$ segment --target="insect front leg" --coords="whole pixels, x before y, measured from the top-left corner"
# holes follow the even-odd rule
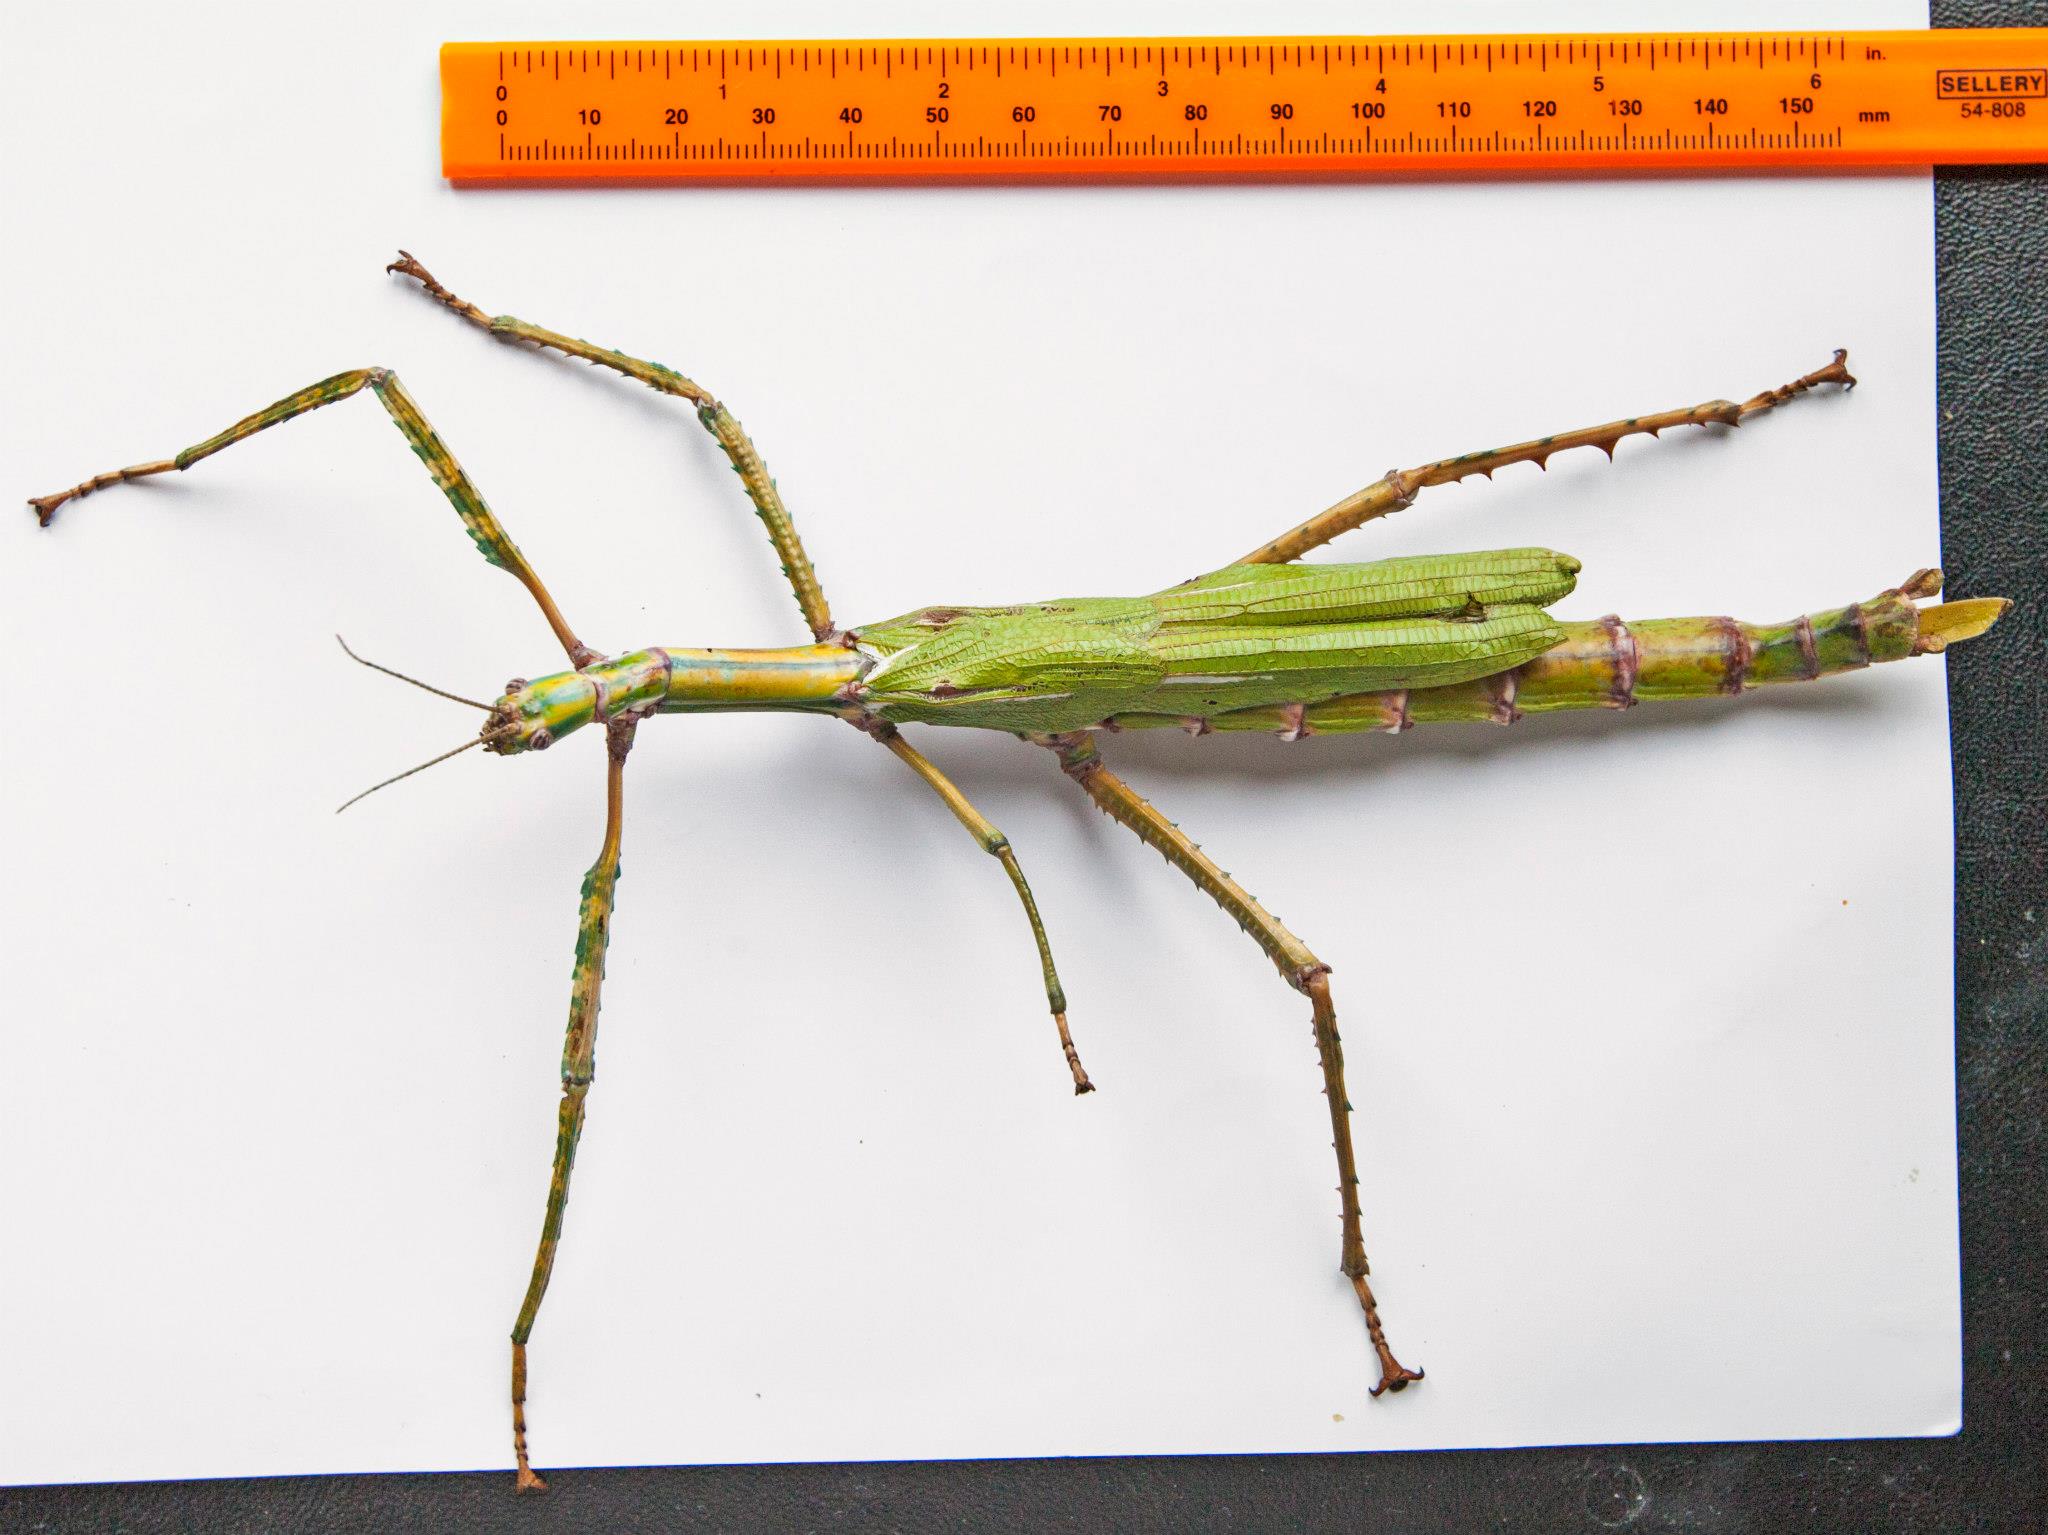
[[[1104,812],[1134,832],[1209,895],[1261,945],[1286,980],[1310,999],[1316,1043],[1324,1079],[1339,1175],[1342,1216],[1341,1270],[1350,1281],[1362,1308],[1371,1341],[1382,1368],[1382,1378],[1371,1394],[1401,1390],[1424,1374],[1401,1365],[1389,1346],[1368,1279],[1369,1268],[1362,1238],[1358,1183],[1340,1041],[1328,980],[1329,968],[1161,813],[1107,768],[1086,733],[1036,738],[1058,754],[1063,768]]]
[[[620,865],[623,767],[638,724],[631,720],[614,720],[607,724],[607,815],[602,847],[582,884],[570,1010],[561,1065],[562,1095],[558,1109],[558,1131],[542,1232],[529,1283],[511,1335],[511,1394],[517,1492],[544,1491],[547,1483],[530,1469],[526,1439],[525,1406],[527,1372],[526,1345],[547,1289],[561,1233],[574,1157],[585,1115],[585,1102],[594,1074],[594,1048],[609,929]]]
[[[851,722],[883,744],[915,771],[939,796],[985,851],[1000,860],[1023,904],[1040,957],[1047,998],[1077,1095],[1096,1090],[1080,1061],[1066,1019],[1066,1000],[1035,900],[1007,836],[986,819],[935,765],[902,738],[895,725],[863,718]]]
[[[46,528],[62,503],[117,483],[184,469],[265,429],[352,396],[367,387],[381,402],[461,519],[486,561],[507,570],[530,591],[573,664],[579,668],[598,658],[597,652],[579,642],[539,577],[491,512],[483,497],[394,374],[388,369],[372,367],[338,374],[295,392],[176,456],[98,475],[62,492],[29,501]]]
[[[410,254],[401,250],[400,259],[386,268],[418,280],[427,293],[469,322],[504,340],[528,342],[616,370],[657,390],[689,401],[740,477],[766,529],[813,636],[822,640],[835,633],[827,600],[789,514],[758,450],[728,409],[697,383],[669,368],[536,326],[510,316],[491,316],[446,289]]]
[[[1657,435],[1667,428],[1716,424],[1733,427],[1825,382],[1852,388],[1856,380],[1846,370],[1846,352],[1838,349],[1831,363],[1782,387],[1757,394],[1741,404],[1720,400],[1553,435],[1504,448],[1474,452],[1405,470],[1395,470],[1233,563],[1242,564],[1289,562],[1365,522],[1407,508],[1424,487],[1451,483],[1475,473],[1488,476],[1509,464],[1530,461],[1542,468],[1554,453],[1581,446],[1599,446],[1611,459],[1618,441],[1633,434]]]

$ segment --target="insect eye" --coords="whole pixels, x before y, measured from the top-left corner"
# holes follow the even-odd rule
[[[552,736],[547,729],[543,728],[535,731],[529,739],[529,747],[534,750],[546,750],[552,743]]]
[[[505,684],[503,691],[506,695],[518,693],[528,686],[528,680],[521,677],[514,677]]]

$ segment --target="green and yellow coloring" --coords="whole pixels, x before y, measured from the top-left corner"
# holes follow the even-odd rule
[[[1203,716],[1262,705],[1313,702],[1364,690],[1456,683],[1518,665],[1552,646],[1561,632],[1542,607],[1570,593],[1579,562],[1545,549],[1519,549],[1344,565],[1236,565],[1146,597],[1068,599],[1002,608],[928,608],[855,631],[851,641],[872,663],[851,693],[864,706],[889,719],[1050,734],[1089,727],[1127,711]]]
[[[1293,563],[1343,532],[1412,504],[1420,490],[1588,445],[1608,450],[1629,435],[1736,426],[1820,385],[1851,387],[1845,357],[1739,404],[1720,399],[1393,471],[1227,566],[1145,597],[1060,599],[1001,607],[934,606],[850,630],[839,629],[775,482],[738,420],[706,390],[673,370],[461,301],[405,253],[392,267],[489,335],[590,361],[688,402],[738,475],[767,532],[815,643],[778,650],[644,649],[608,657],[582,642],[439,436],[388,369],[362,368],[315,383],[175,456],[108,472],[31,503],[45,525],[63,502],[122,482],[183,469],[259,431],[366,390],[383,404],[485,558],[526,585],[569,660],[569,670],[511,683],[486,711],[480,744],[502,756],[543,749],[590,724],[602,725],[607,745],[606,834],[582,887],[554,1154],[541,1238],[512,1334],[511,1400],[519,1490],[540,1490],[526,1442],[526,1348],[552,1273],[590,1088],[607,939],[620,868],[624,766],[639,725],[654,714],[792,710],[842,718],[874,737],[915,771],[1010,878],[1030,926],[1058,1036],[1077,1094],[1091,1089],[1066,1023],[1066,998],[1035,901],[1011,843],[897,728],[921,723],[1014,732],[1048,748],[1096,805],[1163,855],[1258,942],[1285,981],[1309,1000],[1340,1178],[1341,1270],[1354,1288],[1382,1374],[1374,1396],[1422,1379],[1392,1354],[1368,1279],[1342,1051],[1327,965],[1102,760],[1098,734],[1137,728],[1271,732],[1284,738],[1455,721],[1509,723],[1528,714],[1729,695],[1937,651],[1986,631],[2009,606],[1995,597],[1927,606],[1942,578],[1928,569],[1865,602],[1769,625],[1720,618],[1559,620],[1547,610],[1572,592],[1580,563],[1541,547],[1322,566]]]
[[[583,725],[666,712],[820,711],[887,724],[924,723],[1052,736],[1078,730],[1154,728],[1271,732],[1288,738],[1446,722],[1510,723],[1528,714],[1727,695],[1907,658],[1983,632],[2005,609],[1999,598],[1921,608],[1914,601],[1939,594],[1939,572],[1922,571],[1868,601],[1768,625],[1722,617],[1561,622],[1544,609],[1572,591],[1580,563],[1555,551],[1527,548],[1349,564],[1231,566],[1143,598],[1070,598],[1000,607],[931,607],[849,632],[833,643],[773,650],[646,649],[508,687],[483,730],[488,748],[501,754],[544,748]]]

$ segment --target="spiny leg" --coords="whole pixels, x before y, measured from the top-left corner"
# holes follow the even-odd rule
[[[897,755],[933,789],[984,850],[1000,860],[1022,902],[1039,953],[1048,1002],[1077,1095],[1095,1090],[1081,1063],[1066,1020],[1066,1002],[1046,934],[1031,891],[1007,836],[987,820],[938,768],[900,736],[896,727],[885,722],[861,719],[852,722]]]
[[[698,384],[671,369],[524,322],[512,316],[491,316],[447,290],[410,254],[401,250],[400,259],[386,267],[418,280],[427,293],[465,319],[501,339],[528,342],[607,367],[695,405],[699,419],[732,463],[768,532],[803,615],[815,638],[825,640],[835,633],[828,602],[786,508],[758,450],[729,410]]]
[[[265,429],[349,397],[367,387],[379,399],[454,508],[485,559],[515,576],[534,597],[549,625],[577,668],[597,658],[597,653],[578,641],[539,577],[503,529],[477,489],[392,372],[374,367],[340,373],[300,390],[173,457],[95,476],[63,492],[30,500],[43,526],[47,526],[61,504],[111,485],[188,467]]]
[[[1079,783],[1101,809],[1134,832],[1222,906],[1265,950],[1287,981],[1311,1000],[1315,1037],[1324,1077],[1339,1173],[1342,1214],[1342,1267],[1362,1306],[1369,1336],[1382,1368],[1382,1378],[1371,1394],[1401,1390],[1424,1373],[1401,1366],[1388,1345],[1368,1278],[1369,1268],[1362,1239],[1358,1182],[1349,1122],[1350,1106],[1344,1082],[1342,1050],[1328,984],[1328,967],[1172,823],[1107,768],[1087,734],[1034,737],[1059,755],[1063,769]]]
[[[1853,388],[1855,381],[1846,369],[1846,351],[1838,350],[1831,363],[1782,387],[1757,394],[1741,404],[1720,400],[1550,436],[1504,448],[1466,454],[1403,471],[1392,472],[1233,563],[1286,563],[1371,519],[1407,508],[1424,487],[1454,482],[1474,473],[1488,475],[1509,464],[1531,460],[1542,468],[1553,453],[1580,446],[1599,446],[1611,459],[1618,441],[1631,434],[1657,435],[1667,428],[1716,424],[1733,427],[1823,383],[1834,383]]]
[[[620,864],[623,767],[637,728],[636,722],[615,720],[607,723],[607,816],[602,848],[582,883],[570,1010],[561,1065],[562,1096],[558,1110],[558,1132],[542,1233],[528,1286],[512,1332],[511,1392],[517,1492],[542,1491],[547,1485],[529,1466],[525,1423],[526,1345],[548,1285],[560,1237],[574,1157],[584,1118],[585,1101],[594,1073],[594,1048],[608,934]]]

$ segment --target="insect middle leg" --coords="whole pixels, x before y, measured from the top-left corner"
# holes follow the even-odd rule
[[[1107,768],[1086,733],[1035,738],[1056,752],[1066,773],[1077,781],[1099,807],[1155,849],[1228,912],[1263,947],[1287,981],[1310,999],[1316,1043],[1323,1073],[1339,1173],[1342,1216],[1341,1270],[1350,1281],[1362,1308],[1371,1342],[1383,1372],[1371,1395],[1401,1390],[1424,1374],[1401,1365],[1388,1344],[1368,1277],[1369,1268],[1362,1238],[1358,1183],[1340,1041],[1328,980],[1329,968],[1164,816]]]
[[[1716,424],[1733,427],[1821,384],[1855,385],[1846,367],[1846,351],[1838,350],[1830,363],[1782,387],[1757,394],[1741,404],[1720,400],[1553,435],[1508,447],[1470,453],[1405,470],[1395,470],[1233,563],[1286,563],[1370,520],[1408,507],[1422,488],[1454,482],[1475,473],[1490,476],[1496,469],[1528,460],[1542,467],[1553,454],[1579,446],[1599,446],[1611,459],[1618,441],[1633,434],[1657,435],[1667,428]]]
[[[585,1115],[585,1102],[594,1074],[594,1049],[608,936],[620,866],[623,770],[638,725],[629,719],[607,723],[607,808],[605,832],[598,857],[586,873],[581,892],[570,1010],[561,1065],[562,1094],[558,1109],[558,1131],[542,1233],[528,1286],[511,1335],[511,1392],[517,1492],[544,1491],[547,1483],[530,1468],[526,1439],[525,1406],[527,1370],[526,1346],[550,1279],[561,1234],[573,1162]]]
[[[410,254],[401,250],[400,259],[386,268],[418,280],[427,293],[460,316],[502,340],[528,342],[609,368],[694,404],[700,421],[727,456],[763,522],[803,614],[816,639],[825,640],[835,633],[825,595],[780,494],[757,448],[728,409],[699,384],[669,368],[537,326],[510,316],[492,316],[446,289]]]
[[[180,471],[258,432],[369,389],[383,405],[461,519],[485,560],[508,571],[528,589],[575,666],[582,667],[598,655],[578,640],[538,576],[495,517],[478,490],[394,374],[388,369],[372,367],[337,374],[296,392],[170,458],[103,473],[59,493],[30,500],[45,527],[63,503],[112,485],[175,470]]]
[[[1067,1004],[1035,900],[1007,836],[986,819],[963,794],[933,763],[903,739],[896,727],[882,721],[855,720],[855,724],[891,750],[931,787],[984,850],[1000,860],[1023,904],[1038,949],[1048,1001],[1077,1095],[1096,1090],[1080,1061],[1065,1017]]]

